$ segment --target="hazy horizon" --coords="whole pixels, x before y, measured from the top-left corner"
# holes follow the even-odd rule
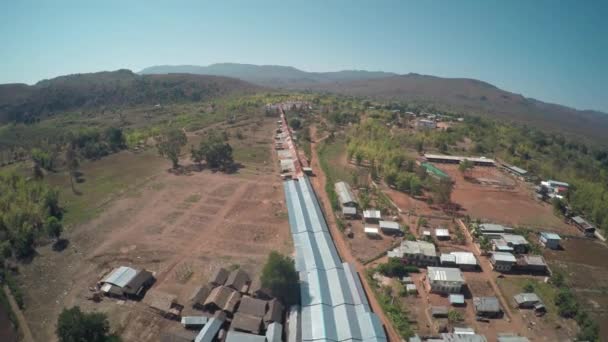
[[[603,22],[604,14],[608,13],[608,4],[600,1],[555,3],[551,1],[476,2],[466,1],[457,3],[400,1],[360,2],[355,6],[347,1],[288,3],[277,1],[249,2],[245,1],[205,2],[194,1],[160,2],[133,1],[125,3],[114,0],[91,4],[68,0],[41,2],[0,3],[0,39],[4,42],[0,54],[0,83],[35,83],[40,80],[68,74],[128,69],[138,72],[147,67],[159,65],[191,65],[204,66],[216,63],[234,63],[290,66],[309,72],[352,70],[382,71],[403,74],[413,73],[450,78],[470,78],[486,82],[505,90],[543,101],[581,109],[608,111],[608,97],[604,94],[608,80],[608,28]]]

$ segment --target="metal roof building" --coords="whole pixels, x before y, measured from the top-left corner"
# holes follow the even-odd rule
[[[130,267],[125,266],[121,266],[113,271],[101,282],[104,283],[108,283],[118,287],[124,287],[137,275],[138,271]]]
[[[357,201],[348,183],[344,182],[335,183],[335,190],[341,205],[344,206],[357,206]]]
[[[341,262],[315,195],[308,179],[304,177],[297,180],[284,181],[284,187],[290,224],[295,250],[296,268],[300,276],[301,313],[299,332],[303,341],[386,341],[386,337],[381,323],[377,316],[371,312],[359,277],[352,265]],[[290,323],[289,336],[293,334]]]
[[[219,331],[224,322],[224,320],[217,317],[212,317],[205,325],[197,335],[194,342],[212,342]]]

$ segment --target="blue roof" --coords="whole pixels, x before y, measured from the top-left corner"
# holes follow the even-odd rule
[[[371,312],[367,299],[357,272],[350,264],[341,262],[316,197],[307,178],[285,181],[284,187],[288,210],[290,227],[294,241],[296,270],[300,273],[301,315],[301,341],[386,341],[386,337],[381,323],[377,316]]]
[[[550,232],[541,232],[541,236],[545,238],[545,239],[552,240],[561,240],[560,236],[558,234]]]

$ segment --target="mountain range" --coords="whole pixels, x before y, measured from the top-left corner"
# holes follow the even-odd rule
[[[205,66],[154,66],[142,70],[139,74],[169,74],[174,72],[216,75],[236,78],[266,87],[334,93],[387,100],[405,101],[431,105],[436,108],[451,111],[483,115],[559,132],[597,142],[608,144],[608,114],[602,112],[589,110],[579,110],[560,105],[544,102],[518,94],[506,91],[483,81],[464,78],[445,78],[411,73],[403,75],[387,72],[375,72],[352,70],[333,72],[307,72],[292,67],[282,66],[222,63]]]
[[[259,66],[247,64],[222,63],[208,66],[159,66],[147,68],[137,73],[127,70],[69,75],[41,81],[33,85],[19,84],[0,84],[0,123],[17,122],[34,122],[48,116],[65,111],[111,106],[115,107],[174,102],[202,101],[224,95],[265,91],[271,88],[334,93],[383,100],[392,100],[432,106],[440,110],[481,115],[563,133],[567,135],[608,146],[608,114],[596,111],[580,110],[540,101],[500,89],[488,83],[472,79],[460,78],[445,78],[415,74],[398,75],[393,73],[352,70],[333,72],[308,72],[285,66]]]
[[[202,101],[220,96],[238,93],[251,93],[265,89],[235,78],[216,76],[187,74],[139,75],[125,69],[116,71],[69,75],[42,81],[30,86],[25,84],[0,84],[0,123],[15,122],[34,122],[54,114],[72,110],[80,110],[105,107],[133,106],[143,104],[169,103]]]

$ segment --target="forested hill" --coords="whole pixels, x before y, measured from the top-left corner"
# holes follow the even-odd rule
[[[129,106],[143,104],[169,103],[204,100],[224,95],[256,92],[264,88],[236,79],[227,77],[186,74],[154,75],[138,75],[128,70],[70,75],[42,81],[32,86],[21,84],[8,84],[0,85],[0,123],[15,122],[33,122],[52,114],[68,110],[94,108],[106,106],[110,107]]]
[[[350,70],[335,72],[306,72],[289,66],[259,65],[222,63],[205,66],[180,65],[176,66],[155,66],[142,70],[140,74],[165,74],[177,72],[182,73],[218,75],[237,78],[263,86],[300,90],[310,90],[376,98],[384,100],[397,100],[431,106],[440,110],[486,115],[490,117],[526,124],[534,127],[556,131],[578,138],[583,138],[589,142],[598,142],[608,146],[608,114],[595,111],[578,110],[554,104],[547,103],[502,90],[490,84],[478,80],[459,78],[445,78],[415,74],[399,75],[393,73]]]
[[[377,71],[347,70],[332,72],[306,72],[293,67],[273,65],[260,65],[229,63],[219,63],[206,66],[182,65],[175,65],[153,66],[142,70],[139,74],[155,74],[186,73],[224,76],[238,78],[249,82],[268,87],[297,88],[304,85],[344,81],[374,79],[382,78],[397,75],[393,73]]]
[[[398,100],[431,105],[436,108],[451,111],[485,115],[503,120],[510,120],[543,129],[556,131],[608,145],[608,114],[595,111],[583,111],[559,105],[547,103],[502,90],[490,84],[476,80],[457,78],[453,79],[414,74],[403,75],[379,79],[359,80],[302,86],[302,89],[308,89],[350,95],[377,98],[385,100]]]

